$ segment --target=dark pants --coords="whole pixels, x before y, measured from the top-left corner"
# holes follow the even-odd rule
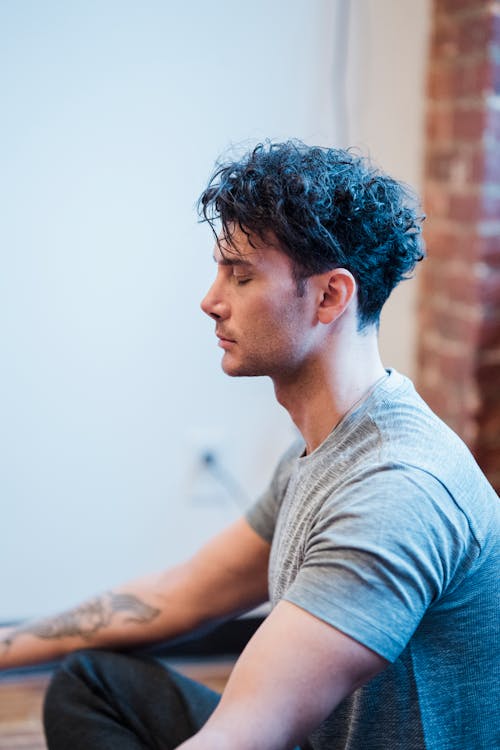
[[[171,750],[193,735],[205,722],[219,701],[220,695],[149,658],[140,656],[98,651],[80,651],[67,658],[50,683],[44,704],[44,722],[49,750]]]
[[[152,659],[143,656],[100,651],[80,651],[67,658],[52,679],[46,695],[44,709],[44,725],[49,750],[172,750],[198,731],[212,713],[220,698],[219,694],[165,666]],[[311,747],[306,743],[301,747],[306,750]]]

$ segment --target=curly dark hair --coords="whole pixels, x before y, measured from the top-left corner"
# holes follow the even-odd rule
[[[303,293],[305,278],[339,266],[345,268],[353,274],[358,286],[359,330],[378,323],[381,309],[392,290],[401,280],[409,277],[415,266],[424,256],[421,228],[422,217],[416,198],[408,187],[383,173],[366,158],[350,150],[315,147],[294,140],[281,143],[266,142],[258,145],[241,159],[218,164],[198,203],[201,220],[208,222],[216,235],[216,223],[221,221],[223,239],[230,244],[235,225],[245,232],[252,243],[252,236],[264,242],[275,236],[282,250],[292,259],[299,294]]]

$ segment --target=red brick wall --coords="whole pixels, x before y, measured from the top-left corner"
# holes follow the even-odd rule
[[[496,489],[500,492],[500,3],[489,0],[434,0],[428,74],[424,206],[427,216],[425,229],[428,257],[422,268],[419,302],[418,388],[431,406],[470,446]]]

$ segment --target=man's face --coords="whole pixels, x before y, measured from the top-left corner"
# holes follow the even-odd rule
[[[217,263],[216,279],[201,304],[202,310],[216,321],[216,334],[219,339],[219,346],[223,349],[222,368],[228,374],[234,376],[248,376],[267,375],[273,378],[288,377],[295,375],[307,356],[312,342],[311,330],[314,319],[314,304],[306,282],[304,294],[299,296],[291,262],[287,255],[275,245],[264,244],[259,241],[253,248],[244,232],[235,228],[231,245],[221,239],[215,249],[214,258]]]

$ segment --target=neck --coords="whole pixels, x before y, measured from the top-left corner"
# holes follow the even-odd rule
[[[385,373],[379,354],[376,329],[363,335],[358,334],[343,345],[339,340],[335,342],[318,356],[313,357],[291,376],[273,379],[277,400],[288,412],[304,438],[308,454],[315,450],[326,438],[351,408],[361,400]]]

